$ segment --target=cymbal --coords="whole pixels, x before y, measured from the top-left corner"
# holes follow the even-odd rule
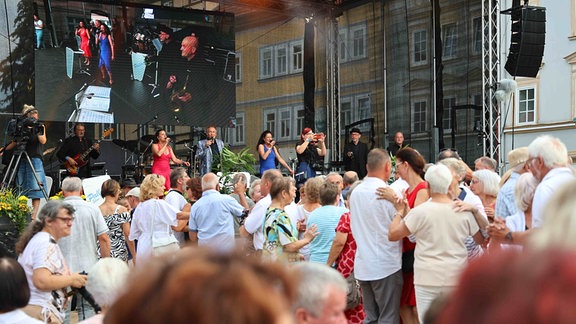
[[[146,142],[149,142],[155,139],[155,136],[153,135],[145,135],[141,137],[141,141],[142,140]]]
[[[113,139],[112,142],[117,145],[121,147],[122,148],[126,148],[126,141],[118,139]]]

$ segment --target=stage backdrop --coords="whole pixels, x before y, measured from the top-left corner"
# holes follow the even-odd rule
[[[102,4],[97,1],[70,1],[54,0],[48,2],[37,2],[40,18],[48,23],[45,30],[45,42],[52,46],[35,52],[36,105],[42,108],[42,120],[140,124],[154,120],[155,123],[193,126],[224,125],[235,115],[234,44],[234,16],[227,13],[209,13],[192,10],[123,3],[112,5]],[[82,39],[75,33],[81,20],[90,29],[96,20],[107,26],[114,41],[114,60],[100,40],[98,45],[95,40],[100,38],[93,30],[88,45],[81,47]],[[181,56],[181,44],[183,38],[193,34],[198,37],[199,43],[195,58],[190,62]],[[173,43],[169,46],[162,44],[159,38],[160,30],[172,31]],[[166,88],[170,75],[177,76],[177,84],[171,89]],[[86,59],[81,49],[91,52],[90,65],[85,64]],[[100,68],[109,60],[109,72]],[[186,102],[177,98],[185,97],[187,93],[191,94]],[[51,7],[44,7],[44,3],[49,3]]]

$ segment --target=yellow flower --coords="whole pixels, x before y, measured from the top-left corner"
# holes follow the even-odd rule
[[[28,200],[29,199],[25,196],[19,196],[18,199],[20,201],[27,202]]]

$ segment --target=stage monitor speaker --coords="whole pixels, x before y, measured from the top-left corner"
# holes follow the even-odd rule
[[[512,19],[512,24],[511,43],[508,57],[504,68],[513,76],[532,77],[536,77],[541,65],[545,42],[545,35],[546,13],[543,7],[524,6],[512,9],[511,15]]]

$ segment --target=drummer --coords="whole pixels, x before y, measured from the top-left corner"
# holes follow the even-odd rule
[[[91,172],[90,159],[97,159],[100,155],[100,147],[99,143],[94,143],[89,139],[85,137],[85,125],[82,123],[76,123],[74,126],[74,136],[71,136],[65,139],[60,149],[57,154],[57,156],[61,162],[65,163],[66,168],[69,176],[75,176],[82,179],[91,177]],[[81,158],[81,154],[88,152],[88,156],[84,159]]]

